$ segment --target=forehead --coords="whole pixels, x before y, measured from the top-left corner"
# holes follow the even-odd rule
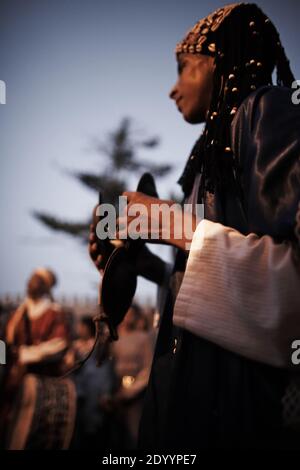
[[[183,60],[188,59],[188,60],[192,58],[192,56],[195,56],[195,54],[187,53],[182,53],[184,52],[177,54],[176,56],[177,62],[179,62]]]
[[[42,282],[42,280],[40,276],[38,274],[34,273],[30,276],[28,283],[29,281],[29,283],[36,282]]]
[[[195,62],[206,61],[210,60],[211,58],[210,56],[198,53],[178,53],[176,57],[178,63],[185,61]]]
[[[178,53],[176,59],[177,57],[177,66],[179,71],[181,67],[188,65],[190,67],[204,69],[202,68],[208,69],[212,69],[213,70],[215,66],[215,58],[208,55],[197,53]]]

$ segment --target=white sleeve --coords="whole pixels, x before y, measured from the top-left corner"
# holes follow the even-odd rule
[[[187,330],[224,348],[254,360],[280,367],[292,367],[291,360],[292,353],[291,344],[296,339],[300,339],[300,271],[294,260],[291,246],[287,243],[276,244],[270,236],[259,237],[253,233],[246,236],[231,228],[204,219],[198,225],[193,237],[185,274],[175,303],[173,320],[174,324]]]

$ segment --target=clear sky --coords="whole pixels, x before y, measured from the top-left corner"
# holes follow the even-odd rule
[[[0,79],[7,83],[7,104],[0,105],[1,211],[1,277],[0,294],[23,292],[26,279],[35,266],[47,265],[57,271],[60,281],[58,293],[95,295],[95,287],[98,277],[87,255],[86,249],[71,238],[50,231],[33,219],[29,212],[34,209],[44,210],[70,220],[81,220],[89,215],[96,202],[96,195],[65,174],[63,169],[100,169],[104,162],[90,147],[93,137],[103,138],[125,116],[133,117],[136,127],[161,138],[161,145],[154,151],[142,153],[140,157],[150,157],[157,162],[173,162],[174,170],[164,183],[157,186],[162,197],[174,188],[188,154],[200,131],[199,127],[186,124],[168,97],[168,93],[176,78],[175,45],[196,21],[227,2],[186,0],[182,1],[73,0],[0,0]],[[296,78],[300,79],[300,62],[298,54],[299,34],[300,2],[295,0],[277,1],[262,0],[257,2],[270,17],[278,28]],[[143,299],[154,293],[148,282],[139,286],[138,296]],[[135,175],[132,184],[134,188],[139,175]]]

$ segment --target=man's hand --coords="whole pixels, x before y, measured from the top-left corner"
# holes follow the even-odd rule
[[[99,272],[102,273],[109,257],[113,250],[113,245],[110,250],[106,247],[104,243],[99,243],[96,233],[96,226],[93,224],[90,225],[89,243],[88,248],[90,257]]]
[[[160,243],[172,245],[183,250],[188,251],[197,223],[196,217],[193,214],[183,211],[180,205],[170,200],[163,200],[151,197],[139,192],[124,192],[121,196],[126,196],[128,203],[125,209],[125,213],[117,221],[117,230],[116,237],[122,239],[134,239],[138,236],[150,243]]]
[[[143,246],[137,256],[136,261],[137,274],[159,285],[163,283],[165,271],[165,262],[153,253],[145,246]],[[97,219],[95,214],[96,212],[96,207],[93,212],[93,222],[90,226],[89,245],[89,253],[92,260],[98,271],[102,274],[108,259],[114,247],[111,243],[111,249],[108,243],[99,243],[96,232]]]
[[[108,241],[110,240],[100,242],[97,236],[96,231],[96,226],[100,219],[96,216],[97,206],[95,206],[92,217],[93,217],[92,225],[91,223],[90,227],[89,240],[88,248],[90,257],[99,272],[102,273],[109,257],[115,247]]]

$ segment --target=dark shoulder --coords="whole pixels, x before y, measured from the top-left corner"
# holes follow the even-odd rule
[[[300,105],[294,104],[293,96],[295,89],[285,87],[269,85],[270,86],[264,86],[253,92],[242,102],[232,122],[232,130],[240,124],[247,127],[249,131],[253,130],[258,119],[265,118],[269,119],[274,122],[287,118],[292,115],[300,115]]]
[[[277,151],[288,145],[296,142],[298,147],[299,142],[300,120],[300,104],[294,104],[293,95],[295,90],[291,88],[272,86],[264,86],[249,95],[241,104],[231,124],[231,142],[233,151],[240,163],[245,161],[248,158],[252,159],[256,156],[258,151],[263,147],[270,150],[276,147]]]
[[[232,123],[232,148],[241,170],[241,183],[247,199],[247,214],[250,231],[259,234],[267,234],[279,240],[292,239],[295,222],[295,218],[300,196],[300,105],[294,104],[292,99],[293,89],[282,87],[269,86],[261,88],[247,97],[241,105]]]

